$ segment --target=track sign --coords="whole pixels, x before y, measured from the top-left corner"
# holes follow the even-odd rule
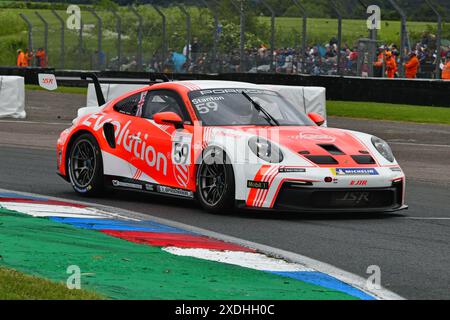
[[[44,89],[52,91],[57,89],[57,85],[56,78],[54,74],[38,74],[38,78],[40,87],[44,88]]]

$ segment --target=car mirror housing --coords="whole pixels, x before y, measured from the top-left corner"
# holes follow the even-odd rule
[[[312,113],[308,113],[308,117],[317,125],[320,126],[324,124],[325,123],[325,119],[319,114],[314,112],[310,112]]]
[[[175,126],[177,128],[182,128],[183,126],[183,121],[179,115],[173,112],[161,112],[153,115],[153,119],[157,124],[164,125],[170,124]]]

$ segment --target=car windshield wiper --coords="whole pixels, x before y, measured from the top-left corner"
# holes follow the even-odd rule
[[[273,127],[274,123],[276,126],[280,126],[279,122],[269,113],[258,103],[251,98],[245,91],[242,91],[242,93],[246,99],[248,99],[257,110],[265,115],[266,119]]]

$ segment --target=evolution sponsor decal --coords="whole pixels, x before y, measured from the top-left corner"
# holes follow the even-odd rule
[[[353,175],[379,175],[378,171],[376,169],[372,168],[333,168],[329,170],[331,171],[331,172],[334,176]]]
[[[90,127],[95,131],[98,131],[102,129],[105,123],[110,123],[114,125],[115,130],[116,146],[123,146],[123,149],[128,153],[130,158],[134,157],[145,161],[148,166],[154,168],[159,172],[162,172],[166,177],[167,171],[168,159],[164,153],[158,151],[154,146],[149,143],[149,138],[148,134],[142,134],[142,132],[138,132],[135,134],[130,134],[129,126],[133,121],[129,121],[122,127],[120,122],[116,121],[111,118],[106,118],[104,115],[92,114],[83,121],[83,125]]]

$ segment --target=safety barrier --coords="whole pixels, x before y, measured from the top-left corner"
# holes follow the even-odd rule
[[[353,77],[327,76],[290,75],[282,74],[238,73],[228,73],[224,74],[172,74],[168,75],[170,79],[183,80],[229,80],[265,84],[326,87],[327,99],[334,100],[382,102],[388,103],[450,107],[450,81],[419,79],[408,80],[402,79],[369,78]],[[41,72],[55,73],[58,80],[59,85],[76,86],[87,86],[87,81],[80,80],[79,76],[81,71],[56,71],[52,69],[24,68],[0,68],[0,75],[17,75],[24,76],[26,84],[38,84],[37,74]],[[102,82],[128,84],[144,84],[149,81],[150,74],[143,72],[130,72],[103,71],[97,73]]]

